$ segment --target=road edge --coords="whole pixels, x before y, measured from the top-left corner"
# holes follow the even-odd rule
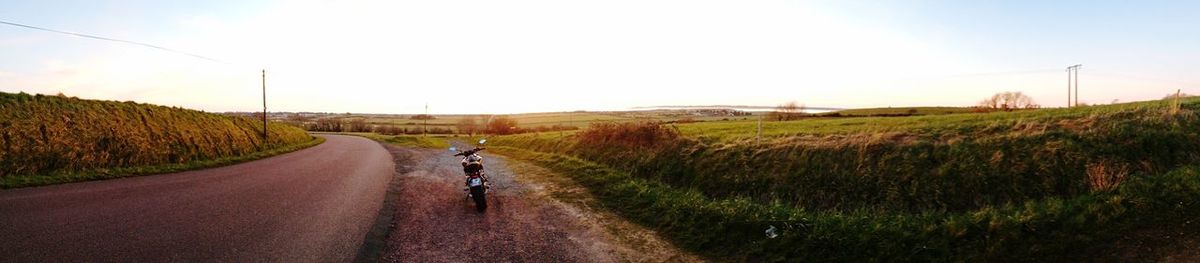
[[[394,221],[396,210],[396,206],[399,200],[400,177],[409,171],[409,166],[403,165],[403,162],[412,163],[412,156],[397,156],[392,152],[393,148],[399,149],[400,147],[390,145],[384,142],[376,141],[379,145],[385,149],[392,158],[395,165],[392,176],[391,175],[383,201],[375,221],[370,229],[363,238],[363,241],[353,262],[365,263],[370,262],[380,262],[381,254],[386,247],[388,238],[394,227]]]

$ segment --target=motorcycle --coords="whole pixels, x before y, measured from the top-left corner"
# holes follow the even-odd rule
[[[449,151],[456,152],[455,156],[462,156],[462,164],[466,179],[465,183],[467,195],[467,199],[474,201],[477,211],[481,212],[485,211],[487,207],[486,196],[490,189],[490,185],[484,172],[482,158],[478,153],[486,148],[480,147],[487,141],[485,139],[478,141],[479,145],[473,149],[465,151],[460,151],[455,147],[451,147]]]

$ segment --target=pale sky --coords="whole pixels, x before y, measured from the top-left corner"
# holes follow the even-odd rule
[[[0,25],[0,91],[67,95],[95,99],[128,100],[214,111],[255,111],[261,108],[259,69],[267,69],[269,110],[382,113],[421,113],[428,102],[432,113],[501,113],[579,110],[608,110],[657,105],[775,105],[791,101],[825,107],[969,106],[999,91],[1022,91],[1044,106],[1059,107],[1066,103],[1066,65],[1084,64],[1080,74],[1081,101],[1096,103],[1157,99],[1178,89],[1195,95],[1200,89],[1200,1],[490,1],[79,1],[3,1],[0,5],[0,20],[42,27],[148,43],[226,61],[220,63],[144,47]]]

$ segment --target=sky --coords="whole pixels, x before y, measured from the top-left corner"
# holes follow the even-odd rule
[[[997,92],[1021,91],[1045,107],[1066,106],[1066,66],[1080,64],[1080,102],[1099,104],[1158,99],[1179,89],[1188,94],[1200,94],[1200,5],[1200,1],[662,1],[647,0],[571,1],[133,1],[0,1],[0,21],[146,43],[215,59],[211,60],[146,47],[0,25],[0,91],[66,95],[92,99],[134,101],[213,111],[261,111],[262,68],[267,71],[268,111],[391,113],[433,113],[507,113],[588,110],[621,110],[639,106],[670,105],[776,105],[792,101],[815,107],[971,106]]]

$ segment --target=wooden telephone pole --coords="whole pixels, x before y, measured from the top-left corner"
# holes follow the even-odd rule
[[[1067,107],[1073,107],[1078,105],[1078,71],[1082,65],[1080,64],[1076,64],[1066,68],[1068,79],[1067,87],[1068,93],[1068,102]],[[1074,84],[1074,96],[1072,96],[1072,84]],[[1072,101],[1072,97],[1074,97],[1074,101]],[[1071,75],[1074,74],[1074,76]]]
[[[266,95],[265,91],[266,87],[265,81],[266,77],[265,72],[265,68],[262,71],[262,84],[263,112],[262,116],[263,130],[263,144],[266,145],[268,137],[267,122],[267,112],[266,99]]]

